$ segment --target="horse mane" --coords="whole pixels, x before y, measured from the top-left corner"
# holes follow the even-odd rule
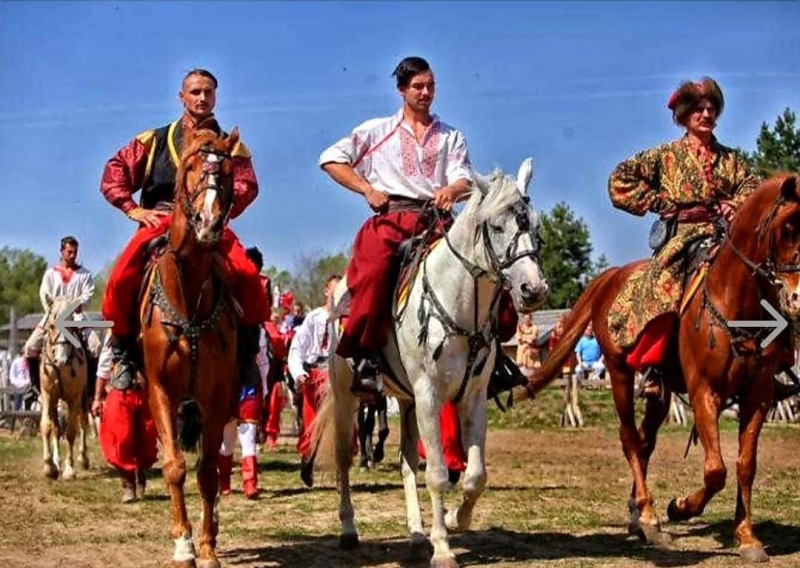
[[[520,197],[520,192],[514,179],[508,176],[501,169],[496,169],[487,177],[476,175],[471,194],[461,215],[473,221],[477,225],[495,217],[513,205]]]
[[[175,190],[175,196],[177,197],[178,193],[185,190],[185,186],[186,168],[191,157],[195,155],[204,145],[209,144],[213,146],[224,140],[212,127],[216,124],[216,121],[207,121],[201,124],[201,128],[188,138],[181,154],[180,163],[176,173]]]
[[[739,208],[731,223],[730,229],[731,233],[738,233],[741,229],[750,233],[754,231],[759,241],[763,238],[775,217],[779,207],[779,195],[782,186],[786,179],[796,177],[796,174],[789,172],[782,172],[759,183],[758,187],[750,193]]]

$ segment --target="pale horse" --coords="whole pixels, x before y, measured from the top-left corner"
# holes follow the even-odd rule
[[[44,337],[40,360],[41,402],[42,407],[40,429],[43,445],[43,471],[45,476],[55,479],[59,477],[60,464],[59,452],[60,426],[58,414],[59,400],[65,401],[68,409],[67,418],[67,452],[61,477],[67,480],[75,477],[73,450],[75,439],[80,433],[80,463],[85,471],[89,468],[86,437],[89,428],[88,415],[85,398],[85,392],[88,376],[86,349],[74,347],[57,327],[56,322],[63,312],[69,309],[73,298],[63,297],[52,298],[48,296],[46,300],[48,307],[44,323]],[[68,321],[73,319],[71,314],[65,319]]]
[[[523,161],[516,180],[496,170],[488,179],[478,175],[470,197],[441,242],[427,255],[415,277],[405,307],[396,318],[383,354],[393,377],[384,376],[384,391],[399,399],[401,422],[401,467],[411,544],[418,548],[426,542],[417,494],[416,475],[418,464],[417,441],[421,437],[427,452],[426,482],[431,498],[433,520],[429,538],[433,548],[432,566],[451,567],[458,565],[448,543],[448,529],[459,532],[469,528],[474,506],[486,486],[485,447],[487,420],[487,387],[497,353],[498,298],[502,288],[510,291],[517,312],[531,312],[543,303],[549,290],[540,268],[539,253],[538,217],[529,203],[527,192],[532,173],[532,159]],[[350,391],[353,373],[349,361],[335,354],[338,325],[332,325],[330,383],[313,430],[319,465],[335,461],[340,495],[339,515],[341,522],[340,546],[345,549],[359,546],[350,492],[349,471],[352,464],[353,422],[359,401]],[[463,480],[463,495],[457,507],[445,514],[443,494],[452,488],[444,460],[439,425],[439,414],[446,400],[457,401],[462,441],[468,460]],[[348,288],[344,278],[336,289],[334,300],[338,304]]]

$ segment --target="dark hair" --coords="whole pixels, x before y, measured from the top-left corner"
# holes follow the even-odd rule
[[[341,275],[337,274],[331,274],[326,280],[325,286],[329,285],[332,281],[337,280],[341,280]]]
[[[78,248],[79,244],[76,238],[72,236],[66,236],[61,239],[60,244],[60,250],[64,250],[67,245],[70,245]]]
[[[669,109],[673,111],[673,121],[679,125],[684,125],[687,118],[700,102],[704,98],[708,99],[710,103],[714,106],[717,116],[722,114],[724,106],[724,97],[721,89],[717,82],[711,78],[704,77],[698,82],[686,81],[682,83],[670,98],[667,105]]]
[[[407,87],[410,83],[413,77],[419,74],[430,71],[431,69],[427,61],[421,57],[411,56],[403,59],[397,66],[392,74],[396,79],[398,89],[399,88]]]
[[[196,75],[208,78],[213,82],[215,90],[218,86],[218,82],[216,77],[209,71],[205,69],[201,68],[196,68],[191,70],[186,73],[183,79],[182,84],[191,76]]]
[[[255,246],[246,249],[246,255],[256,267],[260,273],[263,268],[263,256],[259,249]]]

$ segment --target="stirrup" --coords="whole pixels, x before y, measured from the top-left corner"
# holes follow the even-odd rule
[[[353,380],[351,388],[351,392],[357,395],[361,398],[370,398],[380,396],[382,392],[381,375],[381,363],[375,356],[367,356],[358,361],[354,368]]]
[[[639,383],[635,397],[636,398],[658,399],[663,401],[664,392],[663,375],[661,369],[653,366],[646,369]]]

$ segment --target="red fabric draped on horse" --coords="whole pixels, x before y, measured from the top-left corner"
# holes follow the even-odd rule
[[[663,537],[646,480],[649,459],[655,447],[657,431],[667,416],[671,392],[687,392],[694,412],[696,432],[705,452],[703,487],[691,495],[670,501],[667,513],[671,521],[682,521],[702,514],[710,499],[724,487],[727,473],[721,455],[718,421],[725,402],[735,398],[740,408],[739,447],[736,476],[738,488],[733,534],[741,555],[752,561],[767,560],[765,549],[752,530],[751,493],[756,470],[758,437],[774,395],[773,377],[792,346],[790,332],[785,330],[777,339],[762,348],[761,341],[772,329],[754,331],[728,326],[729,321],[771,319],[759,303],[763,298],[790,320],[800,320],[800,200],[796,175],[779,175],[765,181],[741,204],[703,280],[685,306],[675,330],[678,339],[673,344],[663,398],[648,398],[640,431],[636,428],[634,406],[634,371],[626,360],[628,352],[616,346],[609,328],[608,314],[624,284],[639,263],[608,269],[589,285],[566,320],[563,337],[545,365],[532,376],[527,392],[533,396],[559,375],[564,361],[569,357],[587,324],[591,322],[606,360],[620,425],[620,439],[634,479],[630,502],[631,518],[630,530],[648,541],[658,541]]]
[[[223,138],[208,130],[199,131],[195,139],[187,140],[176,179],[174,209],[165,253],[160,256],[150,277],[140,307],[144,364],[150,408],[161,440],[164,476],[170,496],[172,519],[171,537],[175,540],[174,565],[195,566],[195,552],[192,540],[192,527],[187,518],[183,487],[186,475],[186,463],[175,439],[179,436],[184,447],[195,445],[200,436],[202,456],[198,471],[198,483],[202,501],[202,531],[197,563],[207,568],[220,566],[215,552],[218,523],[215,507],[218,490],[218,459],[224,426],[235,410],[240,383],[236,370],[237,330],[238,318],[229,299],[227,276],[218,249],[227,229],[225,225],[233,202],[233,165],[230,155],[240,136],[235,128],[229,137]],[[180,433],[174,428],[179,405],[186,398],[195,399],[200,412],[201,426],[191,432],[192,420],[183,420]]]

